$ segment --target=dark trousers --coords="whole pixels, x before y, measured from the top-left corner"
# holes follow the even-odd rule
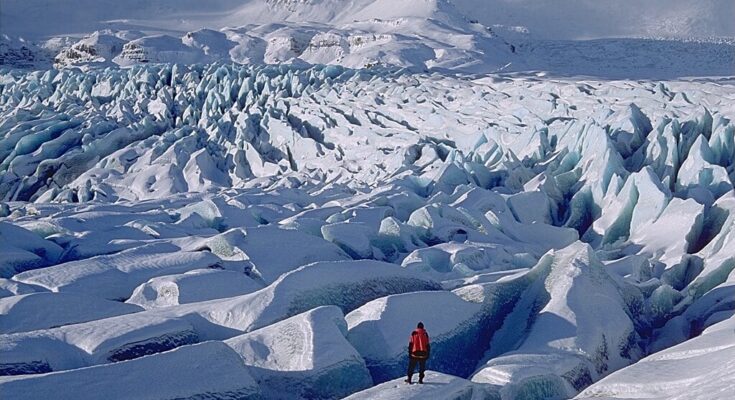
[[[408,379],[410,380],[413,374],[417,364],[419,368],[419,380],[422,381],[425,374],[426,364],[427,358],[419,358],[409,357],[409,362],[407,374]]]

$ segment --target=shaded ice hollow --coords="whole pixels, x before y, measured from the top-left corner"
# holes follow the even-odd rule
[[[386,68],[353,69],[404,29],[442,26],[446,40],[479,44],[451,28],[456,14],[442,2],[429,2],[412,17],[442,16],[429,22],[409,18],[345,21],[342,29],[265,24],[253,27],[194,31],[179,38],[110,31],[75,41],[58,62],[98,65],[88,70],[0,71],[0,392],[14,398],[118,398],[126,395],[143,398],[533,398],[725,398],[732,390],[732,318],[735,308],[735,192],[733,188],[735,93],[730,79],[667,80],[663,81],[543,79],[513,75],[459,76]],[[407,337],[420,319],[425,323],[433,344],[425,386],[404,384]],[[400,37],[406,47],[390,47],[382,57],[418,57],[441,68],[459,64],[464,50],[469,68],[478,49],[457,47],[443,59],[439,37],[427,48]],[[248,64],[153,64],[157,61],[212,61],[231,56]],[[127,69],[112,67],[110,56],[115,60],[132,64]],[[345,65],[313,65],[342,57]],[[309,62],[271,65],[294,58]]]

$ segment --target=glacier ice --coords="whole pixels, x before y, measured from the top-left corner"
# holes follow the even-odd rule
[[[664,398],[675,399],[700,398],[727,398],[733,385],[731,370],[733,362],[733,316],[726,320],[710,326],[700,336],[642,359],[640,362],[616,372],[587,388],[575,398],[584,399],[604,397],[612,399],[619,398],[628,398],[632,395],[642,399]]]
[[[225,343],[237,352],[257,382],[264,396],[271,398],[341,398],[348,394],[370,387],[373,382],[362,358],[346,339],[347,326],[340,308],[333,306],[319,307],[260,329],[229,339]]]
[[[0,298],[0,330],[3,334],[32,331],[94,320],[141,311],[140,307],[100,299],[96,297],[75,293],[38,292]]]
[[[733,227],[735,220],[733,178],[733,90],[728,80],[612,81],[532,78],[510,75],[460,77],[376,68],[294,65],[135,65],[125,69],[98,67],[86,70],[0,71],[0,375],[1,392],[43,394],[66,381],[72,398],[87,379],[96,381],[103,395],[119,389],[116,374],[143,374],[141,382],[160,381],[158,397],[385,397],[440,396],[462,398],[572,397],[578,394],[620,396],[618,379],[656,372],[645,365],[671,346],[695,346],[729,321],[733,311]],[[321,32],[295,40],[288,26],[275,28],[273,43],[262,43],[262,57],[287,57],[283,43],[315,59],[336,54],[357,39]],[[406,337],[421,318],[435,343],[428,377],[441,385],[409,386],[394,380],[404,372]],[[194,31],[180,49],[200,57],[217,57],[248,31]],[[74,48],[81,60],[116,40],[101,34]],[[181,387],[152,372],[165,367],[191,378]],[[161,38],[140,40],[124,54],[146,51]],[[728,358],[725,346],[705,344],[707,355]],[[237,57],[258,57],[240,48]],[[700,378],[692,390],[706,390]],[[666,389],[654,385],[652,397]],[[724,377],[719,387],[733,387]]]
[[[172,351],[130,361],[60,372],[16,377],[0,381],[0,389],[6,395],[15,398],[28,398],[51,397],[61,399],[95,399],[101,396],[113,398],[124,396],[156,398],[224,398],[257,399],[262,398],[259,387],[236,352],[221,342],[208,342],[184,347]]]
[[[426,380],[431,383],[421,385],[408,385],[403,382],[403,377],[379,384],[374,387],[351,395],[345,398],[350,400],[369,399],[414,399],[437,398],[450,400],[471,399],[495,399],[499,398],[496,390],[489,389],[458,377],[430,370],[426,370]]]
[[[418,321],[422,321],[426,327],[431,339],[431,358],[427,363],[427,368],[437,371],[459,376],[468,375],[472,372],[490,336],[491,332],[483,328],[489,317],[484,311],[482,305],[464,300],[451,292],[438,291],[434,292],[417,292],[390,296],[374,300],[353,311],[346,316],[349,331],[348,338],[365,360],[375,382],[379,383],[405,375],[407,363],[407,349],[408,337]],[[465,349],[476,355],[465,354]]]

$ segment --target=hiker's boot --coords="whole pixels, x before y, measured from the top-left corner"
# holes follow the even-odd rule
[[[411,376],[408,376],[407,379],[406,379],[403,381],[409,384],[412,384],[412,380]]]

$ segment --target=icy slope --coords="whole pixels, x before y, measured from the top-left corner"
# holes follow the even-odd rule
[[[131,368],[144,375],[147,369],[167,368],[193,376],[184,388],[162,378],[151,398],[186,396],[234,397],[234,393],[334,398],[382,384],[358,396],[428,395],[565,399],[673,345],[699,347],[696,336],[733,315],[735,196],[733,184],[735,92],[729,80],[661,81],[575,81],[496,76],[475,79],[383,69],[355,70],[334,66],[157,65],[87,71],[5,72],[0,73],[0,198],[1,293],[0,390],[41,395],[66,380],[70,398],[85,380],[107,382]],[[406,338],[420,318],[434,340],[430,377],[439,385],[395,386],[404,373]],[[186,361],[195,356],[222,366],[230,375],[198,380]],[[659,365],[642,361],[640,375],[657,376]],[[727,347],[705,344],[712,357],[727,357]],[[199,45],[218,35],[192,37]],[[733,388],[727,379],[716,387]]]
[[[206,398],[219,398],[258,399],[262,398],[259,388],[238,356],[232,349],[220,342],[208,342],[197,345],[185,347],[150,357],[146,357],[131,361],[63,372],[28,376],[0,378],[0,389],[5,397],[17,398],[96,399],[103,397],[111,399],[132,397],[141,399]]]
[[[596,398],[630,398],[651,399],[656,398],[679,399],[703,399],[726,398],[730,395],[735,384],[732,373],[735,356],[735,344],[733,338],[734,320],[730,311],[728,320],[710,326],[698,337],[645,358],[635,365],[625,368],[594,384],[575,397],[579,399]]]
[[[342,397],[356,390],[372,386],[372,380],[363,360],[346,339],[347,327],[342,313],[337,307],[329,306],[317,308],[252,332],[230,339],[225,342],[241,356],[245,364],[252,367],[251,372],[258,383],[261,390],[266,398],[331,398]],[[269,349],[268,353],[262,350]]]

